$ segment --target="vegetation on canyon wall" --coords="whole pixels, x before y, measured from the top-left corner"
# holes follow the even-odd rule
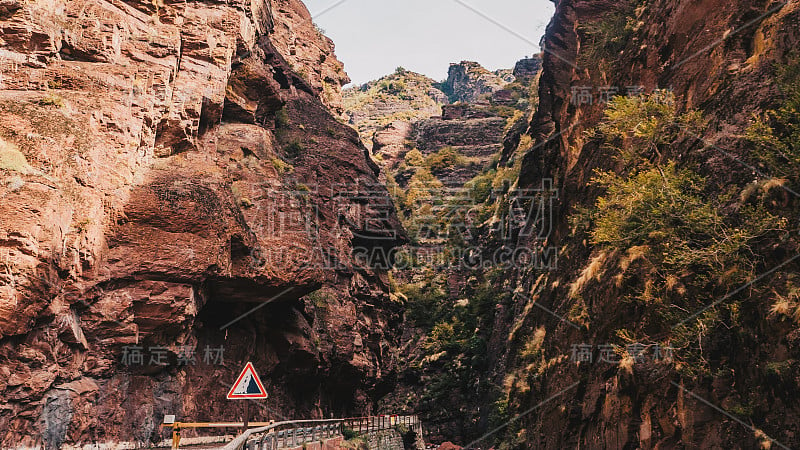
[[[581,66],[591,67],[599,64],[602,70],[608,70],[610,61],[617,60],[621,51],[627,46],[635,33],[644,23],[639,20],[645,7],[645,2],[637,0],[625,0],[614,4],[591,20],[580,24],[578,31],[582,36],[581,45],[576,62]]]
[[[796,417],[798,367],[798,295],[796,270],[798,223],[798,60],[796,51],[778,38],[781,28],[797,22],[798,8],[784,7],[780,14],[762,16],[742,29],[742,5],[728,5],[736,20],[716,15],[702,21],[704,31],[714,27],[725,37],[733,29],[759,40],[755,51],[745,36],[717,48],[682,41],[674,37],[698,25],[682,13],[680,0],[656,4],[628,1],[599,12],[586,2],[574,1],[564,5],[547,37],[559,55],[577,54],[577,68],[546,54],[542,109],[535,115],[531,128],[552,126],[562,134],[554,144],[543,131],[540,141],[546,149],[528,156],[519,183],[536,185],[539,177],[560,177],[568,216],[557,219],[565,225],[554,237],[560,248],[558,269],[544,275],[523,274],[516,285],[531,292],[529,301],[517,305],[519,327],[511,326],[504,395],[497,404],[507,417],[525,415],[502,432],[500,448],[623,447],[745,445],[766,448],[796,443],[791,417]],[[647,92],[580,104],[575,88],[612,89],[619,93],[640,80],[650,80]],[[539,402],[558,396],[549,406]],[[655,80],[672,89],[659,90]],[[728,70],[713,71],[714,63]]]
[[[685,137],[697,134],[704,122],[697,110],[678,115],[672,94],[657,93],[647,96],[614,98],[605,111],[605,119],[596,129],[608,150],[616,153],[621,169],[617,172],[599,170],[594,180],[606,192],[597,198],[594,208],[573,217],[573,225],[584,230],[596,247],[606,278],[612,278],[625,295],[619,301],[641,305],[644,312],[633,325],[616,331],[621,348],[633,343],[649,346],[657,344],[674,349],[676,369],[688,375],[710,374],[712,369],[703,350],[703,343],[718,328],[740,327],[741,303],[733,301],[706,310],[701,308],[757,276],[764,263],[760,255],[765,250],[778,245],[788,237],[790,222],[767,203],[765,195],[747,194],[748,187],[733,187],[723,192],[710,191],[704,177],[690,166],[678,167],[675,161],[665,159],[662,151],[666,146],[693,145]],[[704,311],[696,318],[688,312],[698,310]],[[777,189],[776,181],[771,178],[772,188]],[[580,296],[580,288],[573,295]]]
[[[486,78],[495,77],[490,72],[463,62],[467,74],[477,73],[479,80],[459,79],[458,94],[475,100],[445,106],[444,118],[412,119],[411,132],[398,143],[397,157],[381,145],[376,153],[376,161],[383,165],[389,190],[394,195],[400,216],[411,240],[411,247],[399,253],[392,279],[392,296],[404,304],[407,339],[400,351],[400,384],[383,401],[386,411],[401,408],[419,413],[437,440],[464,440],[474,438],[485,425],[486,411],[490,411],[492,423],[502,423],[503,414],[493,407],[503,388],[491,378],[494,351],[488,341],[493,334],[500,305],[509,305],[512,295],[498,288],[507,276],[500,267],[469,267],[465,257],[471,249],[480,248],[507,212],[508,205],[506,196],[516,181],[522,162],[521,156],[531,143],[531,138],[520,130],[536,103],[536,76],[523,76],[492,88],[504,91],[499,100],[492,90],[484,91]],[[397,73],[373,84],[377,93],[368,90],[357,95],[363,103],[368,99],[367,94],[377,96],[374,102],[380,104],[390,88],[398,89]],[[490,135],[482,133],[464,143],[462,128],[499,127]],[[515,136],[521,143],[504,156],[503,141],[509,136]],[[368,119],[383,123],[397,119],[390,110]],[[456,64],[450,72],[462,73]],[[399,83],[399,87],[407,90],[408,83]],[[482,149],[491,145],[491,152]]]
[[[794,328],[800,321],[800,291],[795,273],[779,270],[797,250],[797,203],[800,127],[800,70],[795,52],[766,70],[779,92],[766,113],[758,108],[738,136],[727,130],[714,135],[729,120],[711,100],[699,104],[682,91],[653,89],[643,94],[611,96],[605,105],[587,105],[580,133],[570,133],[577,107],[556,110],[573,146],[561,153],[578,158],[575,168],[552,156],[551,167],[536,167],[534,173],[563,172],[586,181],[560,180],[570,197],[557,219],[566,226],[556,237],[564,265],[549,273],[521,270],[447,270],[447,263],[470,243],[487,252],[499,248],[489,225],[499,222],[508,206],[506,194],[513,186],[535,184],[530,168],[558,144],[532,151],[534,127],[521,134],[510,155],[498,156],[460,186],[475,205],[475,238],[469,243],[448,234],[436,259],[429,261],[402,257],[392,285],[393,295],[406,305],[406,328],[423,339],[407,342],[400,354],[405,365],[397,390],[386,403],[418,410],[433,428],[466,441],[495,426],[508,426],[488,440],[503,449],[556,448],[579,439],[589,447],[615,439],[633,444],[722,442],[722,435],[749,433],[747,438],[766,448],[774,442],[762,429],[714,432],[698,438],[695,429],[730,430],[722,420],[701,426],[690,415],[682,386],[696,386],[737,417],[760,424],[776,420],[772,409],[776,397],[793,398],[791,386],[799,371]],[[634,76],[629,66],[655,45],[646,22],[655,13],[642,2],[629,0],[579,22],[576,28],[578,65],[588,67],[580,76],[590,85],[608,85],[615,69],[621,85]],[[423,229],[448,229],[453,223],[447,212],[442,175],[469,164],[470,158],[447,146],[420,152],[421,141],[407,140],[403,159],[387,173],[405,224],[418,244],[425,242]],[[557,405],[508,423],[557,391],[563,380],[578,381],[583,413]],[[609,367],[575,360],[575,341],[607,345],[618,361]],[[506,130],[512,136],[520,119],[534,123],[526,109],[490,102],[491,113],[508,119]],[[537,104],[536,87],[507,85],[516,105]],[[751,173],[705,160],[713,153],[726,155]],[[554,105],[552,88],[567,90],[567,79],[549,79],[542,91]],[[650,427],[631,434],[623,429],[627,420]],[[669,357],[652,360],[642,356],[667,350]],[[559,436],[549,438],[548,426],[565,427]],[[714,388],[722,380],[735,386],[729,390]],[[737,150],[735,156],[707,136]],[[453,277],[466,279],[454,289]],[[601,441],[588,442],[606,432]]]
[[[775,182],[790,183],[792,187],[797,188],[800,181],[800,52],[794,52],[791,56],[792,62],[781,66],[778,71],[777,83],[784,98],[783,102],[778,108],[757,116],[746,132],[745,137],[754,147],[756,157],[766,172],[777,178],[771,180]]]

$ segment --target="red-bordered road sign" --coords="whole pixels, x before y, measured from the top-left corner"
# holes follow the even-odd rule
[[[227,399],[264,399],[268,397],[267,393],[251,362],[248,362],[227,395]]]

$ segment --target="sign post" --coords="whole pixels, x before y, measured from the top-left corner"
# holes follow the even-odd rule
[[[249,425],[248,423],[249,421],[249,401],[245,401],[244,404],[244,416],[243,421],[244,425],[244,429],[247,430]]]
[[[247,400],[254,399],[266,399],[268,395],[251,362],[248,362],[227,395],[227,399],[232,400],[236,400],[241,399],[245,400],[244,409],[244,417],[243,419],[245,431],[248,427],[249,417],[249,403]]]

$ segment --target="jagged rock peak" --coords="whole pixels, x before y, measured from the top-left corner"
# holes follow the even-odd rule
[[[451,64],[448,73],[448,78],[442,85],[442,90],[448,95],[450,102],[474,102],[501,89],[507,84],[513,82],[515,78],[511,70],[503,69],[493,72],[489,71],[476,62],[468,61]]]
[[[516,63],[512,73],[518,79],[528,79],[532,78],[538,74],[542,67],[542,59],[538,56],[534,56],[532,57],[522,59]]]

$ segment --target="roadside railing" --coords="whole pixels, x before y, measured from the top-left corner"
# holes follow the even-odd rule
[[[380,415],[382,416],[374,416],[343,419],[344,427],[350,429],[357,434],[362,434],[389,429],[399,425],[404,425],[410,428],[416,425],[419,421],[417,416]]]
[[[342,435],[342,419],[321,419],[319,420],[305,420],[277,422],[263,427],[249,429],[224,447],[225,450],[271,450],[282,448],[300,446],[304,444]]]
[[[385,415],[353,418],[288,421],[274,423],[263,427],[250,429],[225,446],[224,450],[275,450],[282,448],[298,447],[306,443],[316,442],[324,439],[344,436],[346,428],[356,435],[361,435],[394,428],[402,424],[410,429],[418,426],[420,422],[417,416]]]

